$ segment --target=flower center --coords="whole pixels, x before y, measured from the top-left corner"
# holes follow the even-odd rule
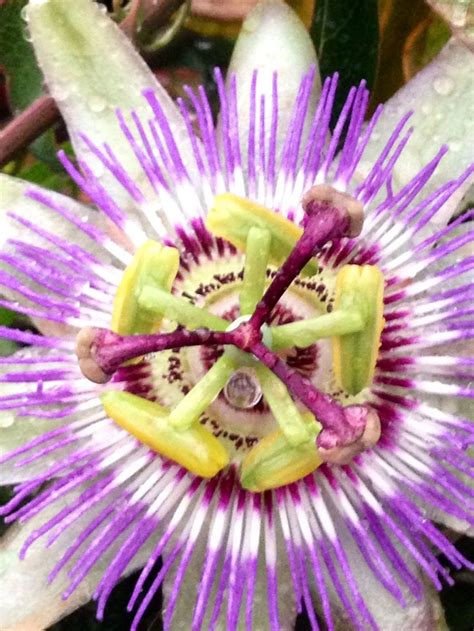
[[[105,381],[125,362],[146,356],[155,382],[158,375],[169,383],[172,373],[181,384],[178,401],[167,395],[152,402],[129,392],[108,392],[102,399],[108,415],[151,448],[201,476],[212,477],[231,460],[240,462],[242,485],[249,490],[260,491],[291,482],[309,473],[324,461],[344,463],[377,441],[380,429],[376,412],[352,399],[372,382],[383,323],[383,276],[374,266],[346,265],[337,274],[325,272],[314,257],[329,240],[356,236],[361,227],[361,207],[355,200],[328,187],[316,187],[303,201],[307,214],[304,229],[254,203],[229,195],[218,196],[207,220],[207,229],[245,253],[243,273],[235,269],[225,272],[214,268],[211,282],[190,290],[187,274],[180,274],[177,250],[150,241],[139,249],[123,277],[114,303],[113,332],[101,330],[83,331],[78,337],[78,359],[85,375],[97,381]],[[318,388],[297,364],[292,366],[287,357],[297,349],[314,348],[316,342],[327,351],[326,338],[332,338],[332,367],[324,373],[334,375],[341,392],[337,398],[352,397],[351,405],[344,407],[334,397]],[[255,442],[246,443],[247,453],[236,459],[239,443],[232,451],[226,443],[233,420],[220,410],[224,423],[212,423],[212,412],[223,405],[246,417],[264,400],[271,422],[265,426],[254,418],[243,430],[255,432]],[[326,284],[318,282],[323,275],[330,276],[335,289],[329,291],[333,305],[296,314],[292,298],[301,292],[309,275],[313,305],[324,302],[315,289]],[[160,360],[150,359],[149,354],[160,351],[159,356],[176,354],[172,371],[166,372]],[[291,313],[285,324],[274,324],[275,314],[284,307]],[[214,351],[213,360],[206,367],[201,349]],[[231,248],[226,260],[240,258]],[[158,383],[152,392],[161,391]],[[272,274],[271,265],[279,266]],[[188,378],[192,385],[182,384]]]

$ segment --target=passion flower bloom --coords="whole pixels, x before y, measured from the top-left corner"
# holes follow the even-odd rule
[[[60,195],[5,177],[1,179],[5,209],[1,304],[30,316],[42,334],[3,328],[2,335],[28,346],[3,360],[2,424],[12,423],[11,448],[2,458],[2,482],[16,482],[14,498],[2,509],[8,523],[18,521],[3,551],[2,588],[12,596],[0,609],[2,628],[45,626],[93,595],[102,619],[109,594],[123,575],[144,566],[129,604],[135,630],[155,593],[163,587],[165,628],[288,629],[304,606],[313,629],[322,618],[329,629],[341,622],[354,628],[432,628],[439,616],[425,582],[438,589],[452,578],[436,556],[440,552],[456,567],[470,566],[429,517],[467,528],[472,522],[472,425],[464,416],[463,402],[471,395],[472,362],[464,351],[471,337],[472,257],[464,255],[473,237],[466,213],[445,226],[450,202],[466,187],[472,168],[432,189],[429,184],[443,162],[445,146],[401,187],[397,180],[412,132],[409,113],[398,121],[368,170],[363,158],[373,150],[382,108],[365,127],[368,94],[363,84],[351,90],[332,135],[328,132],[338,77],[328,78],[320,88],[314,51],[304,28],[282,2],[266,2],[248,17],[226,81],[216,72],[221,110],[216,130],[203,89],[175,107],[116,28],[91,0],[32,0],[28,8],[29,28],[46,80],[67,121],[78,163],[61,154],[64,167],[96,208],[91,210]],[[280,52],[260,47],[270,39],[292,44]],[[264,59],[267,65],[254,70],[248,61]]]

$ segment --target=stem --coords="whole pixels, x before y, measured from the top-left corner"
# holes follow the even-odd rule
[[[140,33],[147,36],[165,24],[175,12],[183,4],[183,0],[133,0],[131,8],[127,15],[120,23],[120,28],[133,42],[137,33],[137,26],[140,30]]]
[[[294,322],[287,324],[270,328],[273,350],[279,350],[296,346],[302,348],[310,346],[318,340],[324,338],[335,336],[339,336],[361,331],[365,325],[364,319],[357,311],[353,312],[342,310],[337,310],[318,317]]]
[[[199,420],[200,415],[204,412],[225,386],[233,372],[235,371],[236,365],[229,356],[223,354],[214,364],[204,376],[189,392],[178,404],[170,414],[169,419],[170,424],[176,429],[183,431],[190,428],[195,423]]]
[[[225,22],[242,21],[257,2],[256,1],[244,1],[240,0],[231,2],[227,1],[222,2],[209,2],[209,0],[193,0],[192,4],[193,14],[207,19],[211,19]]]
[[[252,325],[258,328],[265,322],[281,297],[304,267],[314,255],[316,250],[320,248],[328,241],[344,236],[350,228],[350,219],[345,209],[341,209],[322,203],[313,203],[303,234],[286,260],[278,270],[272,282],[257,306],[251,320]]]
[[[260,341],[252,346],[252,353],[283,382],[294,398],[300,400],[316,418],[320,422],[324,429],[328,429],[337,434],[341,441],[350,442],[353,437],[353,432],[346,420],[343,407],[338,404],[328,395],[324,394],[315,388],[311,382],[289,366]]]
[[[190,0],[185,0],[177,10],[170,25],[167,29],[160,29],[160,31],[150,42],[144,41],[143,37],[140,38],[140,50],[145,54],[151,54],[159,51],[171,43],[182,29],[187,18],[188,18],[191,6]]]
[[[11,160],[18,151],[30,144],[59,120],[60,114],[55,102],[53,98],[47,95],[43,95],[37,99],[26,109],[11,121],[0,133],[0,167],[3,166]]]
[[[230,322],[210,313],[207,311],[190,303],[184,298],[171,294],[165,290],[155,287],[144,287],[139,296],[138,302],[140,307],[150,312],[159,314],[190,328],[204,327],[210,329],[215,329],[219,331],[224,331],[229,326]]]
[[[270,252],[271,236],[268,230],[256,227],[252,227],[249,231],[247,238],[245,254],[245,263],[243,283],[242,289],[240,295],[240,309],[241,315],[247,315],[253,313],[257,304],[261,298],[264,292],[266,273]]]
[[[92,352],[95,360],[104,373],[111,375],[126,361],[151,353],[168,349],[202,345],[220,345],[232,343],[232,335],[228,333],[215,332],[205,329],[198,329],[193,331],[179,330],[170,333],[126,336],[122,336],[105,329],[95,329],[95,334],[92,344]]]

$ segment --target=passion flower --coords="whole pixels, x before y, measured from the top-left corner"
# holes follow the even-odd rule
[[[24,559],[37,539],[47,539],[51,584],[71,579],[62,596],[69,599],[100,568],[93,590],[101,619],[112,588],[130,568],[145,565],[129,602],[135,630],[156,591],[164,586],[164,628],[286,629],[304,605],[314,629],[318,629],[317,610],[331,630],[341,609],[356,629],[378,628],[373,598],[390,598],[399,609],[424,596],[420,570],[438,588],[450,575],[434,555],[440,550],[455,567],[469,564],[425,515],[432,507],[472,524],[472,490],[460,477],[472,475],[472,426],[457,410],[458,401],[470,396],[471,361],[455,350],[470,338],[471,258],[459,255],[473,238],[465,215],[433,232],[429,223],[470,176],[472,168],[427,195],[423,192],[446,151],[445,147],[404,186],[394,193],[391,177],[411,134],[405,115],[366,175],[357,172],[381,111],[364,127],[368,96],[364,84],[351,90],[331,138],[329,128],[338,76],[325,80],[317,106],[313,108],[318,73],[306,67],[289,116],[280,101],[281,76],[254,72],[247,92],[231,73],[226,82],[216,70],[221,112],[216,131],[204,91],[188,92],[195,118],[182,100],[177,113],[160,89],[145,85],[141,98],[111,114],[96,98],[92,110],[121,139],[112,145],[95,140],[95,129],[69,125],[79,153],[78,166],[62,153],[62,164],[100,212],[95,213],[54,193],[28,186],[25,203],[41,209],[47,221],[10,212],[0,281],[9,298],[0,302],[33,318],[45,335],[4,328],[1,335],[29,346],[6,360],[2,381],[13,388],[0,397],[0,407],[50,425],[1,459],[19,475],[14,497],[2,510],[8,522],[34,523],[20,553]],[[70,39],[74,55],[84,54],[89,30],[107,32],[125,64],[133,56],[109,20],[88,0],[70,4],[60,0],[35,0],[29,4],[30,30],[41,62],[67,120],[76,120],[75,82],[65,88],[44,33],[57,42]],[[284,4],[269,2],[254,15],[295,21]],[[61,336],[48,332],[45,321],[62,327]],[[91,62],[96,78],[111,81]],[[364,592],[367,581],[376,586],[368,599]],[[70,21],[81,10],[81,24]]]

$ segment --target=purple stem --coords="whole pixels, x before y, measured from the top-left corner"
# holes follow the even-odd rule
[[[350,218],[345,209],[336,208],[326,203],[314,200],[309,202],[305,209],[308,214],[308,219],[301,237],[286,260],[279,269],[261,300],[258,304],[250,321],[253,327],[260,328],[268,318],[271,312],[292,282],[314,255],[315,251],[331,240],[345,236],[350,228]]]
[[[126,361],[143,355],[168,349],[202,345],[220,345],[233,343],[232,333],[220,332],[215,332],[205,328],[200,328],[193,331],[188,331],[184,329],[179,329],[170,333],[122,336],[106,329],[97,329],[96,338],[93,345],[93,351],[94,359],[106,374],[112,374]]]
[[[251,353],[276,375],[285,385],[294,398],[301,401],[314,415],[321,424],[325,430],[329,430],[335,434],[342,443],[351,442],[354,432],[345,415],[344,408],[337,403],[328,395],[321,392],[313,386],[311,382],[289,366],[261,342],[253,344]]]

